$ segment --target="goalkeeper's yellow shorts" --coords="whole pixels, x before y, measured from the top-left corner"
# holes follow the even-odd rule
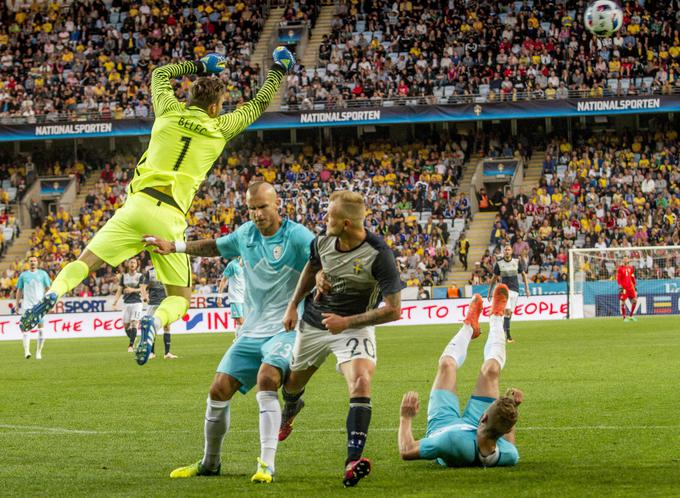
[[[123,206],[116,211],[114,215],[95,235],[86,248],[108,264],[115,268],[124,261],[135,256],[144,250],[143,236],[149,234],[169,241],[184,240],[187,223],[184,214],[178,209],[160,201],[142,192],[129,195]],[[167,285],[186,287],[191,287],[191,269],[188,254],[159,255],[150,250],[151,259],[160,281]]]

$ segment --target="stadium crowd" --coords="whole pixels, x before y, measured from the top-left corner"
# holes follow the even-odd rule
[[[284,12],[280,24],[282,26],[287,26],[295,24],[304,24],[310,29],[314,28],[320,12],[320,4],[319,0],[301,0],[291,1],[286,1],[278,2],[284,4]]]
[[[35,200],[29,201],[29,211],[32,227],[36,229],[32,237],[29,254],[38,256],[42,268],[53,277],[67,263],[80,255],[87,242],[94,234],[122,203],[128,176],[135,159],[131,157],[116,156],[113,168],[107,164],[101,172],[99,180],[85,199],[85,203],[76,216],[59,206],[56,213],[45,213],[42,206]],[[40,166],[40,175],[78,175],[82,181],[94,169],[93,165],[83,161],[75,161],[68,163],[61,161],[52,161]],[[108,294],[115,279],[115,272],[104,269],[87,280],[72,293],[76,295],[93,295]],[[3,276],[0,286],[0,292],[5,297],[13,293],[18,276],[27,265],[27,260],[20,260],[13,263]]]
[[[31,170],[32,163],[28,166],[18,166],[9,158],[0,158],[0,256],[4,255],[8,248],[20,233],[20,226],[14,210],[13,205],[16,201],[21,200],[27,188],[28,179],[27,175],[27,171],[33,172]]]
[[[245,191],[250,181],[261,179],[274,183],[279,190],[282,214],[318,233],[323,229],[325,212],[330,194],[337,189],[350,189],[364,193],[370,213],[367,220],[370,229],[382,235],[395,253],[404,282],[412,286],[441,284],[449,268],[453,242],[458,233],[453,230],[453,220],[458,219],[464,224],[470,218],[471,205],[465,194],[456,192],[469,144],[465,138],[439,137],[408,144],[397,144],[389,141],[353,142],[318,150],[308,145],[297,151],[267,147],[261,143],[251,142],[222,156],[197,194],[188,217],[187,239],[199,239],[228,234],[248,219],[245,204]],[[78,257],[92,236],[124,201],[126,184],[133,170],[135,158],[122,156],[104,165],[97,183],[86,197],[84,205],[74,217],[62,208],[54,215],[46,216],[33,237],[31,253],[39,257],[42,267],[53,275],[66,263]],[[225,262],[216,258],[193,258],[192,265],[196,292],[215,292]],[[102,269],[75,290],[75,295],[103,295],[111,293],[115,277],[114,270]],[[11,269],[14,280],[26,262],[17,260]],[[1,287],[4,295],[14,287]],[[148,258],[143,254],[142,269]]]
[[[516,99],[520,93],[532,98],[565,98],[572,92],[580,95],[631,94],[674,91],[680,84],[680,19],[669,2],[626,2],[623,28],[612,39],[595,39],[585,33],[579,18],[583,2],[569,4],[574,10],[548,0],[487,2],[472,7],[462,0],[450,0],[446,5],[430,0],[411,2],[352,2],[341,0],[330,32],[321,42],[317,68],[300,67],[288,77],[287,105],[311,108],[317,103],[342,107],[352,100],[376,103],[397,97],[414,97],[428,103],[467,100],[480,93],[486,101]],[[250,100],[257,90],[261,73],[258,62],[250,59],[267,16],[265,4],[251,0],[213,0],[192,6],[178,0],[163,2],[152,0],[138,4],[121,0],[111,2],[78,0],[68,4],[41,1],[15,10],[0,3],[0,118],[19,116],[31,122],[95,113],[104,119],[143,118],[150,115],[149,72],[158,65],[180,60],[193,60],[213,50],[226,56],[228,68],[221,77],[228,83],[227,106]],[[319,11],[318,1],[288,2],[281,23],[303,22],[313,26]],[[186,97],[190,84],[186,78],[176,91]]]
[[[84,113],[97,113],[105,119],[144,118],[151,112],[149,86],[150,72],[154,67],[173,61],[198,59],[208,52],[217,52],[227,57],[227,68],[222,75],[228,86],[227,105],[234,105],[252,98],[258,86],[259,68],[257,64],[250,65],[250,56],[259,38],[265,18],[266,4],[252,0],[216,0],[191,4],[177,0],[161,1],[151,0],[140,3],[118,0],[108,2],[77,0],[73,2],[34,2],[28,7],[9,9],[9,2],[0,3],[0,118],[20,116],[31,122],[56,119],[60,114],[72,118]],[[190,84],[187,78],[177,87],[177,95],[186,97]]]
[[[562,137],[553,138],[547,145],[540,184],[528,194],[521,193],[513,198],[503,198],[490,237],[490,246],[472,274],[471,283],[486,283],[504,244],[512,244],[515,256],[523,258],[528,263],[530,279],[535,282],[560,282],[567,278],[568,248],[614,248],[619,247],[680,245],[680,144],[676,127],[668,126],[650,131],[619,134],[581,134],[573,143]],[[645,266],[640,272],[662,278],[674,278],[675,265],[657,264],[653,267]],[[611,269],[585,268],[591,274],[611,276]]]
[[[669,93],[680,88],[680,17],[671,2],[624,2],[624,27],[613,38],[597,39],[584,30],[581,20],[585,2],[554,2],[549,0],[484,2],[471,4],[463,0],[398,2],[383,0],[360,2],[341,0],[329,35],[323,37],[317,68],[303,68],[288,77],[287,101],[290,106],[308,108],[316,104],[339,107],[347,106],[349,101],[363,101],[366,105],[400,97],[418,98],[423,103],[471,101],[473,95],[481,95],[482,101],[515,100],[523,93],[525,98],[566,98],[570,96],[598,96],[606,94],[624,94]]]
[[[308,145],[298,151],[265,148],[259,143],[252,149],[230,152],[223,164],[214,169],[199,192],[193,205],[187,235],[193,238],[209,237],[218,232],[224,234],[247,219],[243,208],[245,187],[253,179],[263,179],[275,184],[279,190],[282,212],[291,219],[304,224],[316,234],[324,228],[324,216],[330,194],[337,189],[350,189],[364,193],[370,213],[367,219],[368,227],[383,236],[394,251],[400,266],[403,281],[412,286],[442,283],[450,265],[451,221],[457,218],[467,221],[470,215],[470,202],[465,196],[455,195],[468,145],[464,138],[454,142],[445,138],[401,146],[387,141],[372,142],[363,147],[353,142],[319,151]],[[221,263],[215,260],[205,260],[199,263],[197,258],[193,268],[197,276],[214,283],[221,272]],[[200,272],[195,271],[199,264],[203,265]],[[240,175],[235,171],[240,164]]]

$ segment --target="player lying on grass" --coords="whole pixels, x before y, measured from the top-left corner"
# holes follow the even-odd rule
[[[336,191],[331,196],[326,221],[326,233],[315,238],[311,248],[309,262],[305,267],[285,315],[284,325],[287,330],[293,330],[298,324],[298,306],[304,299],[304,310],[295,344],[290,374],[285,383],[283,394],[285,402],[280,439],[285,439],[292,429],[291,423],[303,405],[301,397],[306,384],[331,353],[336,356],[336,368],[345,378],[349,393],[349,408],[347,418],[347,457],[345,463],[343,482],[345,486],[354,486],[371,471],[371,463],[363,454],[372,413],[371,384],[377,361],[377,349],[374,326],[399,319],[401,312],[401,281],[393,253],[381,237],[365,230],[366,209],[363,197],[358,192]],[[311,294],[319,269],[332,286],[330,292]],[[382,300],[385,306],[378,307]]]
[[[629,264],[629,256],[623,256],[623,264],[617,270],[617,282],[620,288],[619,295],[622,316],[625,321],[637,321],[634,314],[635,314],[637,306],[637,300],[636,279],[633,266]],[[631,308],[629,317],[626,316],[626,300],[630,300]]]
[[[186,253],[193,256],[233,258],[242,257],[245,280],[245,293],[244,297],[245,319],[237,339],[225,354],[219,365],[210,389],[205,417],[205,441],[203,458],[195,464],[174,470],[170,476],[176,478],[218,475],[221,467],[221,445],[230,425],[230,402],[236,392],[246,393],[256,385],[259,410],[261,452],[256,473],[251,477],[253,482],[272,483],[275,467],[275,457],[281,418],[281,408],[277,392],[288,372],[296,333],[285,331],[282,324],[289,300],[295,289],[299,277],[309,258],[313,234],[303,226],[281,217],[279,213],[279,200],[273,185],[263,182],[255,182],[249,186],[246,195],[246,204],[252,221],[244,224],[231,234],[215,239],[186,242]],[[157,247],[157,252],[163,255],[178,253],[178,249],[175,243],[147,236],[149,244]]]
[[[152,233],[169,240],[184,244],[184,233],[187,227],[186,217],[196,192],[227,143],[257,119],[268,106],[276,93],[285,74],[295,63],[293,55],[283,46],[273,52],[274,63],[256,97],[232,113],[220,115],[225,98],[226,86],[219,77],[200,77],[191,86],[189,103],[181,103],[176,98],[170,81],[183,75],[219,73],[225,69],[225,58],[218,54],[209,54],[198,61],[164,65],[152,72],[151,90],[155,119],[148,148],[139,160],[132,180],[128,185],[126,202],[97,233],[77,260],[66,265],[56,277],[45,297],[36,305],[23,314],[20,324],[21,330],[26,331],[36,326],[62,296],[74,288],[105,263],[114,267],[144,250],[143,234]],[[141,336],[135,351],[136,360],[141,366],[148,361],[157,332],[183,315],[188,308],[191,295],[191,268],[187,254],[172,254],[165,257],[152,253],[151,259],[160,280],[165,286],[168,294],[152,316],[144,316],[141,321]]]
[[[448,344],[439,360],[438,371],[430,394],[426,435],[422,440],[415,440],[412,433],[412,421],[419,409],[418,392],[407,392],[402,399],[398,443],[401,457],[405,460],[428,459],[448,467],[479,466],[504,466],[515,465],[519,458],[515,443],[514,429],[518,416],[518,405],[522,402],[523,394],[519,389],[509,389],[504,396],[499,398],[499,377],[506,360],[505,334],[503,327],[503,316],[508,298],[508,288],[500,283],[494,290],[490,322],[490,330],[484,350],[484,362],[471,398],[461,416],[457,387],[457,371],[464,363],[470,341],[480,335],[478,319],[482,309],[482,297],[478,294],[473,296],[464,325]]]

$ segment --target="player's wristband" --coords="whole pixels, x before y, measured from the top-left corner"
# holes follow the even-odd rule
[[[185,241],[175,241],[174,244],[176,253],[185,253],[186,251],[187,245]]]
[[[281,64],[277,63],[273,63],[270,67],[270,71],[276,71],[281,73],[285,76],[286,75],[286,71]]]
[[[206,73],[205,65],[202,61],[198,60],[196,61],[192,61],[195,67],[195,74],[200,75],[202,75]]]

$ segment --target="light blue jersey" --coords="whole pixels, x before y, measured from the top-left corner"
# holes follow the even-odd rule
[[[51,284],[51,280],[47,272],[41,269],[33,271],[25,271],[21,273],[17,282],[17,289],[21,290],[23,294],[21,305],[23,310],[29,309],[40,302],[44,297],[46,290]]]
[[[245,283],[244,271],[237,257],[230,261],[223,271],[223,276],[228,279],[228,290],[227,294],[230,304],[235,303],[244,303]]]
[[[245,320],[239,332],[239,337],[265,338],[273,336],[283,330],[283,317],[289,301],[294,293],[300,274],[309,259],[311,242],[315,237],[307,228],[284,218],[278,231],[270,237],[263,237],[252,222],[245,223],[233,233],[217,239],[217,248],[223,258],[229,259],[241,256],[243,260],[246,289],[244,303]]]
[[[419,454],[421,459],[436,460],[440,465],[454,467],[478,466],[482,464],[479,456],[477,442],[477,431],[480,419],[488,408],[494,402],[495,398],[472,396],[461,417],[459,399],[454,393],[446,390],[433,390],[430,395],[428,410],[428,417],[426,437],[420,440]],[[516,446],[502,437],[496,442],[499,455],[498,460],[493,466],[511,466],[517,464],[519,456]]]

